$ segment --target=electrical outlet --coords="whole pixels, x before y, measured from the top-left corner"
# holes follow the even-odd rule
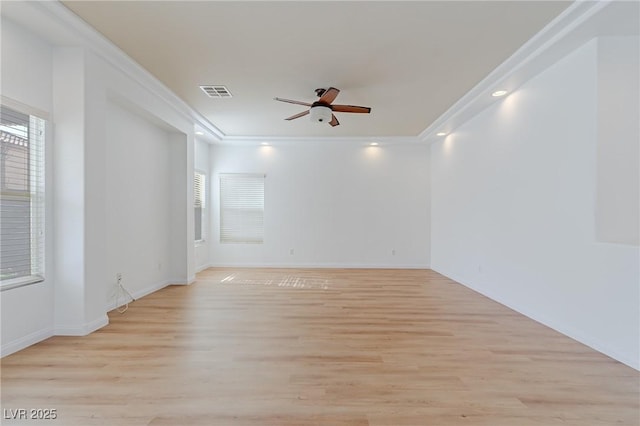
[[[294,250],[292,247],[289,252],[291,254],[289,255],[294,255]]]
[[[393,249],[391,251],[392,256],[395,256],[396,255],[396,251],[397,250]]]

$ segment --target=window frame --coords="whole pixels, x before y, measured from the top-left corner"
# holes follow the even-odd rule
[[[4,96],[0,96],[0,104],[4,110],[11,114],[27,116],[29,123],[26,134],[28,143],[27,165],[21,169],[28,172],[28,191],[10,190],[9,186],[0,188],[4,200],[16,199],[20,197],[29,197],[29,228],[28,245],[29,249],[28,262],[31,274],[4,279],[0,275],[0,292],[45,281],[46,239],[46,153],[48,129],[48,114],[20,103]],[[7,176],[3,176],[2,182],[6,182]],[[5,135],[13,132],[6,131]],[[6,166],[2,172],[6,172]]]
[[[207,231],[206,220],[205,220],[207,208],[207,198],[206,194],[207,188],[207,175],[204,171],[196,169],[194,173],[194,242],[197,246],[206,243]],[[195,211],[198,207],[198,199],[200,199],[200,239],[197,239],[195,233],[196,229],[195,218]],[[201,175],[201,183],[202,189],[200,198],[197,193],[197,175]]]

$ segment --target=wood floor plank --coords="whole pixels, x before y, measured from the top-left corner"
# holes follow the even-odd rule
[[[56,408],[58,419],[38,422],[3,419],[2,424],[44,424],[72,426],[115,425],[362,425],[373,426],[390,425],[585,426],[640,425],[640,373],[429,270],[254,269],[212,268],[200,273],[192,286],[172,286],[132,303],[126,313],[109,312],[110,325],[86,337],[54,337],[1,360],[2,410],[25,408]]]

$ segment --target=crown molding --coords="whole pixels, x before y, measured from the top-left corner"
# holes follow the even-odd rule
[[[373,142],[381,146],[402,145],[415,145],[420,142],[418,138],[413,136],[381,137],[319,137],[301,137],[291,136],[285,137],[263,136],[251,136],[247,137],[239,136],[226,136],[219,143],[224,145],[247,146],[252,146],[264,144],[273,145],[285,145],[307,143],[320,143],[329,144],[333,143],[346,144],[365,145],[370,146]]]
[[[3,3],[3,15],[14,19],[38,34],[45,36],[56,44],[81,46],[89,50],[140,85],[158,97],[174,111],[208,134],[215,141],[219,141],[225,137],[224,133],[202,115],[193,109],[184,101],[148,71],[130,57],[114,44],[67,8],[60,1],[10,2],[7,8]]]
[[[589,1],[577,0],[462,97],[416,137],[320,137],[228,136],[202,115],[193,109],[154,76],[131,58],[109,40],[56,0],[52,1],[8,2],[3,3],[2,14],[16,20],[38,34],[43,35],[61,45],[79,45],[88,49],[161,99],[177,113],[194,124],[194,128],[205,133],[204,139],[210,143],[241,145],[254,145],[262,143],[277,144],[306,141],[369,144],[377,141],[380,145],[418,142],[431,143],[442,139],[435,134],[441,132],[449,133],[500,99],[491,97],[490,93],[498,88],[513,91],[559,59],[591,38],[598,36],[598,23],[584,24],[612,3],[626,3],[613,0]]]
[[[494,90],[505,90],[512,92],[533,77],[551,65],[571,51],[597,35],[597,27],[584,31],[575,31],[610,4],[614,0],[590,1],[584,1],[578,0],[570,5],[567,9],[552,21],[462,97],[422,132],[417,136],[420,141],[430,143],[442,140],[436,133],[443,132],[447,134],[454,132],[456,128],[463,124],[491,105],[505,98],[495,98],[490,95]]]

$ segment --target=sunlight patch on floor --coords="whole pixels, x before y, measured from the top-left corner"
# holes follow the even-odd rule
[[[247,285],[252,285],[275,286],[279,287],[303,289],[328,290],[330,287],[330,280],[322,277],[307,277],[292,275],[287,275],[270,278],[257,279],[255,278],[242,278],[239,274],[235,273],[226,276],[219,281],[220,284]]]

